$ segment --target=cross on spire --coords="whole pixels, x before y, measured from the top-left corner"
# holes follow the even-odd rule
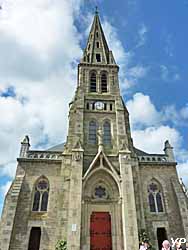
[[[97,5],[95,8],[95,14],[98,15],[99,14],[98,7]]]

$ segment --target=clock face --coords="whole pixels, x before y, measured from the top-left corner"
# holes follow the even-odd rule
[[[103,110],[104,106],[104,103],[103,102],[99,102],[99,101],[95,103],[95,108],[98,110]]]

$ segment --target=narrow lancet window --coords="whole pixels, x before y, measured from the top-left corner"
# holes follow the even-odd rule
[[[150,193],[149,196],[149,201],[150,211],[152,212],[156,212],[155,202],[154,197],[152,193]]]
[[[92,72],[90,76],[90,92],[96,92],[96,73],[94,72]]]
[[[158,212],[163,212],[163,207],[161,194],[159,191],[156,195],[156,199],[157,203]]]
[[[101,78],[101,92],[103,93],[107,92],[107,77],[106,73],[102,73]]]
[[[106,121],[103,126],[103,141],[104,145],[110,145],[111,143],[111,126],[110,122]]]
[[[100,54],[96,54],[96,60],[97,62],[101,62],[101,55]]]
[[[95,121],[91,121],[89,124],[89,143],[92,144],[96,144],[97,142],[97,125]]]

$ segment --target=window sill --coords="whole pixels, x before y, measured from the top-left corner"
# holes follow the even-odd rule
[[[159,217],[162,216],[167,215],[166,212],[149,212],[149,216],[150,215],[158,217],[157,216]]]
[[[46,218],[48,213],[46,212],[48,211],[31,211],[30,215],[31,219],[37,220],[41,220]]]

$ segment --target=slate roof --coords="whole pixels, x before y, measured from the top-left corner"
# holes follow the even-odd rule
[[[61,153],[64,149],[64,147],[65,143],[61,143],[61,144],[56,145],[48,149],[47,150],[47,151],[51,151],[58,152],[59,150]]]

